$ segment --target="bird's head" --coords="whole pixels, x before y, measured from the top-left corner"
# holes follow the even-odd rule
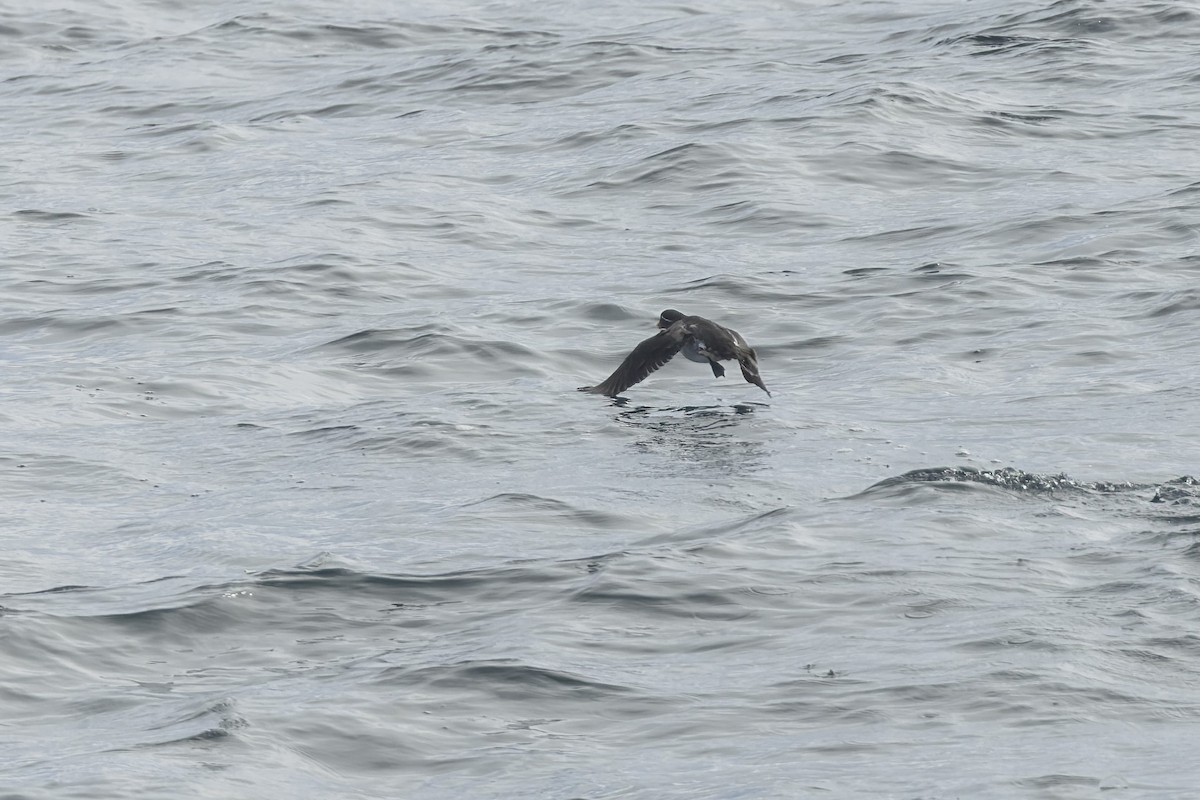
[[[678,311],[673,309],[667,309],[661,313],[657,324],[657,328],[664,329],[668,328],[676,322],[682,319],[685,315]]]

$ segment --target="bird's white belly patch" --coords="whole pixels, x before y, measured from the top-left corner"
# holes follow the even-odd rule
[[[700,339],[693,339],[687,343],[683,349],[683,353],[686,358],[694,362],[707,363],[711,360],[708,355],[709,351],[705,344]]]

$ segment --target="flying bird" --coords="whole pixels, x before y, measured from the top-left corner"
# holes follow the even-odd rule
[[[657,325],[660,332],[638,344],[610,376],[596,386],[580,387],[581,391],[614,397],[640,382],[669,361],[681,350],[687,359],[710,366],[715,377],[723,377],[726,371],[719,361],[736,360],[746,381],[759,387],[770,396],[769,391],[760,377],[756,353],[736,331],[699,316],[688,316],[672,308],[661,312]]]

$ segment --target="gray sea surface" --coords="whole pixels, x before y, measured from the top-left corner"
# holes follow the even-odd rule
[[[1200,10],[1195,3],[1118,0],[601,3],[92,0],[9,0],[0,9],[0,639],[0,798],[512,798],[690,800],[825,798],[1196,798],[1200,779],[1200,484],[1200,321]],[[679,357],[616,400],[575,391],[606,377],[668,307],[733,326],[755,347],[771,394]]]

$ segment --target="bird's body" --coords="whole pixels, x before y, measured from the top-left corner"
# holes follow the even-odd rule
[[[759,374],[756,353],[736,331],[701,317],[684,315],[672,308],[661,313],[658,323],[659,333],[638,344],[615,371],[602,383],[579,390],[610,396],[615,396],[643,380],[680,352],[690,361],[709,364],[715,377],[724,377],[724,367],[718,362],[730,360],[737,361],[746,381],[757,386],[770,395]]]

